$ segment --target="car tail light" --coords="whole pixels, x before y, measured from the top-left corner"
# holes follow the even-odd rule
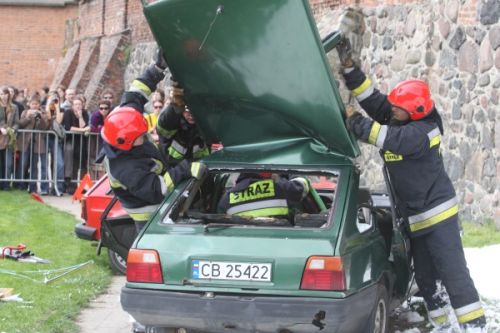
[[[163,282],[161,266],[158,254],[155,250],[131,249],[129,252],[127,259],[127,281],[130,282],[153,283],[161,283]]]
[[[309,257],[302,277],[301,289],[314,290],[333,290],[338,291],[345,290],[345,276],[341,257],[328,257],[312,256],[314,257]]]
[[[81,217],[83,220],[87,222],[87,208],[86,199],[84,198],[82,198],[81,203]]]

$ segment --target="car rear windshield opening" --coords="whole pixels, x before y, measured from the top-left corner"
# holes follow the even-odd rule
[[[317,228],[326,227],[335,202],[335,190],[338,180],[338,175],[322,173],[297,173],[270,171],[255,171],[235,172],[211,171],[202,181],[192,182],[173,204],[161,223],[168,224],[202,224],[208,226],[252,226],[306,228]]]

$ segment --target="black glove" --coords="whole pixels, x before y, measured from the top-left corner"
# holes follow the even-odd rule
[[[159,69],[164,70],[168,67],[167,63],[164,57],[164,53],[160,46],[157,51],[156,57],[155,60],[155,64]]]
[[[345,37],[342,37],[340,41],[336,46],[337,51],[339,56],[340,62],[343,67],[350,67],[354,66],[354,63],[352,59],[352,49],[351,44],[349,39]]]
[[[346,125],[347,129],[353,133],[357,138],[363,141],[367,142],[371,125],[371,121],[364,117],[358,112],[354,112],[351,116],[346,119]]]

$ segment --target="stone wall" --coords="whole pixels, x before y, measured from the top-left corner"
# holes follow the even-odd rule
[[[498,176],[500,172],[500,116],[499,110],[500,64],[500,26],[499,22],[500,0],[466,1],[462,0],[428,1],[395,1],[359,0],[353,1],[311,0],[312,9],[318,23],[319,33],[323,35],[335,29],[341,10],[348,6],[359,9],[363,14],[366,27],[360,37],[361,55],[361,64],[364,71],[370,74],[380,90],[386,92],[403,79],[419,78],[429,82],[436,105],[444,120],[445,132],[442,144],[442,152],[446,168],[456,188],[461,204],[461,215],[463,219],[482,221],[486,218],[500,219]],[[377,189],[385,187],[381,173],[381,161],[376,148],[361,143],[363,153],[359,160],[364,185]],[[132,51],[125,79],[127,85],[154,57],[155,44],[150,42],[136,44]],[[338,68],[337,57],[334,51],[329,54],[332,70],[337,76]],[[343,97],[347,103],[348,95],[339,79]]]

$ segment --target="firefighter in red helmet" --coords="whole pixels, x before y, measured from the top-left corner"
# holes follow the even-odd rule
[[[476,289],[468,271],[460,236],[458,221],[458,202],[453,185],[445,170],[440,150],[441,138],[444,132],[441,118],[432,99],[428,85],[422,80],[409,80],[399,83],[388,95],[382,94],[348,56],[342,63],[344,80],[348,88],[369,117],[365,117],[356,112],[349,114],[345,125],[359,140],[374,145],[379,148],[395,192],[395,200],[410,235],[416,282],[426,303],[430,320],[438,332],[447,331],[454,321],[447,317],[445,297],[440,293],[441,285],[445,287],[458,322],[464,331],[483,332],[486,322],[484,312]],[[346,52],[340,47],[339,54]]]
[[[103,148],[107,173],[111,187],[124,208],[134,221],[138,232],[145,225],[151,215],[157,208],[167,194],[182,180],[190,177],[201,178],[206,168],[201,163],[184,161],[173,168],[167,169],[166,156],[160,152],[156,145],[149,140],[147,134],[148,126],[143,115],[143,108],[149,95],[164,76],[163,72],[166,66],[161,53],[158,53],[156,64],[148,67],[144,73],[132,83],[131,88],[122,95],[121,105],[110,113],[104,122],[101,134],[104,141]]]

